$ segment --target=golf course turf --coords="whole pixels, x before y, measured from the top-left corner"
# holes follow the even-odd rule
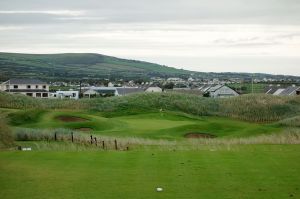
[[[300,198],[300,192],[300,145],[251,145],[249,146],[236,146],[230,149],[218,150],[184,151],[135,151],[119,152],[113,151],[89,152],[0,152],[0,186],[1,198],[53,198],[110,198],[114,199],[123,198],[139,199],[168,198],[207,198],[225,198],[232,199],[239,198],[268,199]],[[163,188],[163,192],[156,192],[157,187]]]
[[[29,111],[14,112],[11,116],[12,125],[19,127],[41,129],[50,129],[61,128],[72,129],[91,133],[98,135],[125,137],[136,137],[156,139],[166,139],[173,140],[184,139],[191,133],[202,135],[210,135],[210,137],[242,137],[279,132],[281,129],[277,124],[262,124],[246,122],[223,117],[199,117],[176,112],[167,112],[149,113],[121,116],[116,116],[107,118],[96,112],[87,112],[83,111],[79,112],[67,110],[65,111],[46,111],[35,113],[29,110]],[[38,120],[35,116],[32,120],[29,119],[22,122],[15,123],[14,121],[25,114],[26,115],[31,114],[38,115]],[[196,138],[200,136],[189,136]]]

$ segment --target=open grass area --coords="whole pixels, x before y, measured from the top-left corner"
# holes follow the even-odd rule
[[[0,191],[2,199],[17,198],[28,198],[32,199],[49,198],[109,198],[113,199],[126,198],[136,199],[171,198],[197,199],[202,198],[210,199],[221,198],[235,199],[236,198],[271,199],[300,198],[300,192],[300,145],[252,145],[250,146],[237,146],[232,149],[191,151],[154,151],[102,152],[0,152]],[[162,187],[164,192],[156,192],[156,187]]]
[[[156,139],[185,139],[184,136],[188,133],[204,133],[219,137],[238,137],[253,136],[263,134],[275,133],[281,131],[282,129],[278,124],[261,124],[251,123],[223,117],[212,117],[205,116],[201,117],[175,112],[162,112],[111,117],[107,118],[100,113],[95,112],[75,111],[68,110],[62,111],[35,111],[29,110],[27,111],[15,112],[9,115],[11,123],[11,125],[25,128],[44,129],[54,129],[63,128],[77,130],[89,130],[87,133],[99,135],[123,137],[136,137]]]

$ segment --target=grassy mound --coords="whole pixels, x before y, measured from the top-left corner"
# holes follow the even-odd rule
[[[35,99],[29,97],[23,96],[10,95],[6,93],[0,93],[0,107],[3,108],[36,109],[67,109],[86,110],[102,112],[105,117],[113,117],[125,115],[129,115],[152,112],[156,112],[161,109],[171,111],[177,111],[199,116],[225,116],[247,121],[261,122],[276,121],[290,117],[295,116],[300,114],[300,98],[297,96],[292,97],[264,95],[245,95],[237,97],[225,99],[218,99],[204,98],[199,96],[175,93],[146,93],[131,95],[123,97],[119,97],[92,99],[71,100]]]
[[[24,128],[45,129],[58,129],[85,130],[92,131],[93,134],[100,136],[135,137],[157,139],[167,139],[174,140],[183,139],[187,133],[194,132],[200,132],[210,134],[216,137],[245,137],[263,134],[268,134],[281,131],[281,128],[275,124],[260,124],[245,122],[228,118],[221,117],[203,116],[201,117],[185,114],[178,112],[161,112],[131,115],[105,118],[97,112],[60,111],[48,111],[43,113],[43,115],[34,120],[30,121],[24,119],[19,121],[15,126]],[[13,116],[14,120],[19,115],[26,115],[27,111],[29,116],[30,110],[22,111],[11,114],[8,116]],[[57,118],[73,118],[72,122],[68,122]],[[73,121],[75,117],[77,121]]]

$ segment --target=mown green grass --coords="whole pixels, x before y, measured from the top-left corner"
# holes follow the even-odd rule
[[[53,199],[58,198],[108,198],[112,199],[127,198],[135,199],[172,198],[196,199],[203,198],[209,199],[222,198],[233,199],[237,198],[270,199],[299,198],[300,194],[300,145],[252,145],[250,146],[237,146],[229,150],[175,151],[139,151],[117,152],[108,151],[99,152],[0,152],[0,191],[2,199],[19,198],[28,198],[32,199],[49,198]],[[163,192],[156,192],[156,187],[163,187]]]
[[[239,137],[252,136],[262,134],[275,133],[280,131],[281,129],[279,125],[271,124],[261,124],[245,122],[228,118],[220,117],[200,117],[174,112],[162,112],[113,117],[107,118],[96,112],[74,111],[67,110],[36,112],[29,110],[27,115],[25,111],[16,112],[11,114],[11,125],[26,128],[46,129],[65,128],[70,129],[89,128],[94,131],[89,133],[101,135],[123,137],[135,137],[159,139],[184,139],[184,135],[191,132],[202,133],[208,133],[220,137]],[[59,116],[73,116],[85,119],[87,121],[71,122],[65,122],[58,119]],[[29,121],[28,119],[30,115],[35,115],[39,112],[38,116]],[[23,117],[26,115],[25,119],[18,119]]]

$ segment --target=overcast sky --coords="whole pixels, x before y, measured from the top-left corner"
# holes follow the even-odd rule
[[[86,52],[103,54],[125,58],[143,60],[180,68],[198,71],[223,72],[261,72],[275,74],[281,74],[300,75],[300,0],[108,0],[0,0],[0,52],[45,53]]]

